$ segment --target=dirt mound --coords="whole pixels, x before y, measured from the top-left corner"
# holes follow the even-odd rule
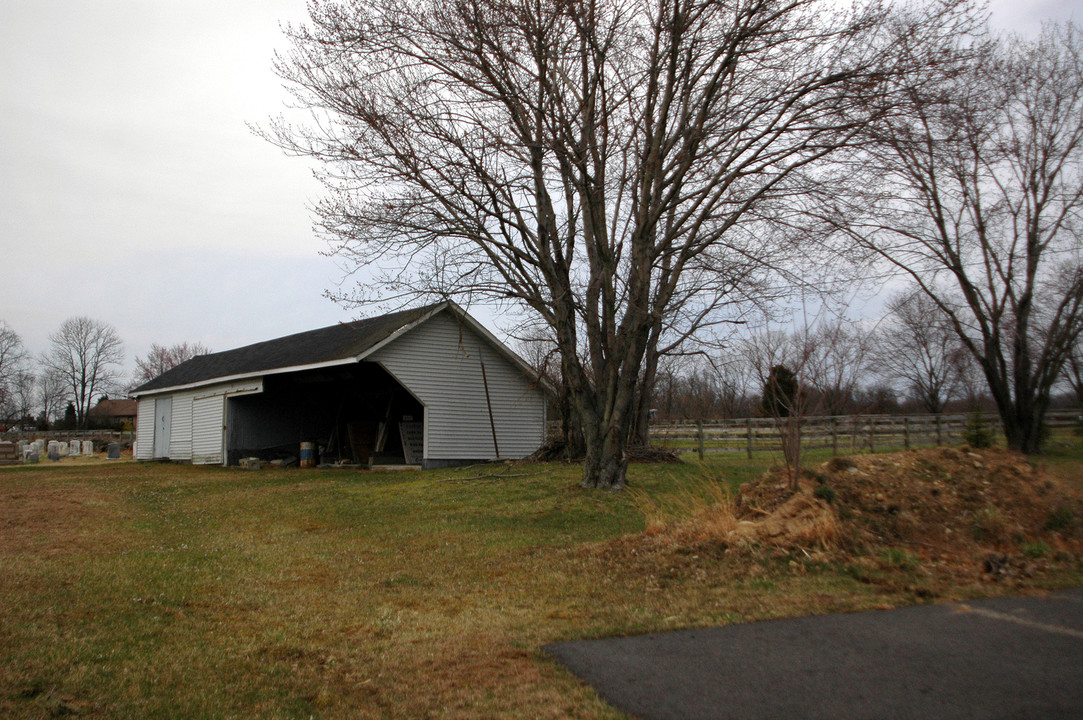
[[[736,498],[698,509],[690,518],[663,526],[656,524],[632,542],[658,549],[694,546],[701,549],[713,547],[726,552],[781,553],[849,563],[858,558],[893,558],[895,563],[919,562],[945,573],[981,571],[990,576],[1032,575],[1045,563],[1078,563],[1083,551],[1083,498],[1030,465],[1024,457],[998,449],[939,448],[923,451],[835,458],[803,474],[797,492],[791,489],[781,468],[743,486]]]
[[[836,458],[805,474],[800,492],[792,496],[777,472],[743,488],[737,503],[738,515],[765,515],[764,523],[770,523],[795,497],[812,496],[824,509],[829,508],[838,520],[837,547],[859,553],[873,546],[910,545],[951,554],[981,550],[1012,551],[1027,547],[1033,555],[1043,551],[1036,544],[1043,543],[1051,550],[1066,550],[1078,537],[1077,521],[1083,511],[1080,499],[1028,464],[1023,457],[997,448],[979,451],[962,448],[942,448],[919,452]]]

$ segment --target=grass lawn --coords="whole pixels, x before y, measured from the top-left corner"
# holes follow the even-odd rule
[[[632,467],[630,492],[605,493],[580,490],[577,467],[556,464],[506,465],[407,473],[234,469],[87,460],[0,469],[0,717],[213,718],[622,717],[538,650],[542,644],[556,640],[738,622],[781,616],[887,607],[917,602],[904,585],[863,583],[846,569],[797,557],[775,558],[752,567],[734,567],[721,550],[666,567],[636,562],[615,538],[644,530],[644,509],[693,507],[722,483],[735,486],[760,474],[771,458],[762,455],[752,462],[737,454],[708,456],[707,463]],[[1063,478],[1083,475],[1083,445],[1066,440],[1049,462]],[[957,590],[959,596],[1008,592],[1006,585],[976,583]],[[1076,572],[1042,580],[1042,586],[1078,584]]]

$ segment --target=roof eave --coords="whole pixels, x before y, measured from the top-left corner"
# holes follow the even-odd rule
[[[350,357],[344,359],[270,369],[262,371],[216,377],[205,380],[142,391],[138,390],[129,393],[130,397],[137,399],[143,396],[156,395],[200,388],[215,385],[252,379],[273,375],[291,373],[353,364],[357,362],[357,358]]]

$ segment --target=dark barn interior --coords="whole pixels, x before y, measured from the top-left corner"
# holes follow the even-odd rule
[[[300,457],[301,443],[315,443],[319,464],[381,465],[420,464],[423,406],[377,363],[361,362],[356,364],[265,377],[263,393],[229,398],[226,413],[228,463],[235,464],[243,457],[257,457],[263,460],[295,460]]]

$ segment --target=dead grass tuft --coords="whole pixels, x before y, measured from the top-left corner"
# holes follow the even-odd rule
[[[677,534],[684,542],[701,542],[725,537],[736,529],[738,523],[733,496],[726,486],[714,479],[703,478],[674,493],[661,496],[653,496],[641,490],[634,489],[630,492],[633,504],[644,516],[647,535]]]
[[[773,511],[756,519],[743,521],[739,536],[751,540],[769,543],[778,547],[816,549],[831,549],[839,537],[839,523],[831,505],[813,495],[815,489],[807,483],[802,483],[797,491]]]
[[[837,518],[827,503],[815,497],[811,486],[806,484],[769,512],[753,506],[741,506],[722,484],[705,484],[700,492],[683,494],[675,498],[667,498],[665,505],[643,494],[636,497],[636,504],[646,519],[647,527],[644,535],[667,545],[696,545],[715,544],[731,546],[753,543],[767,543],[777,547],[820,549],[832,547],[839,535]]]

